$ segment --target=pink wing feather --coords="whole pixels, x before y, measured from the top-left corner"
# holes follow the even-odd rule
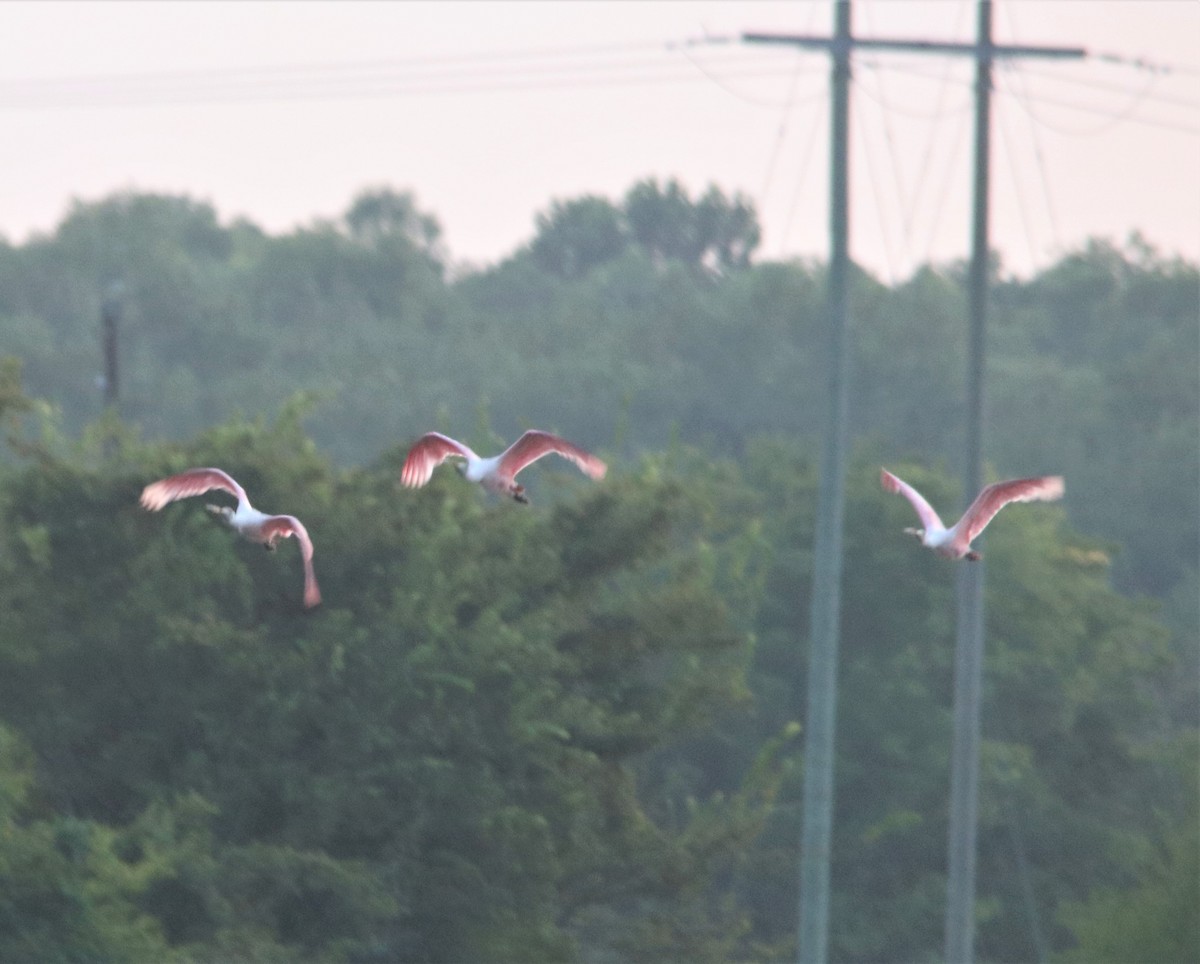
[[[1060,476],[1045,476],[997,482],[985,487],[971,504],[955,527],[969,544],[981,533],[1000,509],[1011,502],[1052,501],[1062,497],[1065,490],[1064,478]]]
[[[215,468],[195,468],[150,484],[145,487],[140,498],[141,505],[149,511],[158,511],[171,502],[184,498],[201,494],[214,489],[221,489],[233,495],[241,502],[248,502],[245,492],[235,480],[221,469]]]
[[[317,605],[322,601],[312,561],[314,552],[312,543],[306,529],[298,519],[289,515],[276,515],[268,518],[263,522],[260,530],[263,537],[268,542],[275,538],[294,536],[300,545],[304,567],[305,580],[304,603],[307,609]]]
[[[594,479],[602,479],[608,468],[603,461],[585,450],[553,434],[536,430],[528,430],[503,453],[498,468],[498,473],[510,479],[531,463],[550,453],[556,453],[575,463],[585,474]]]
[[[939,516],[919,492],[896,476],[884,469],[881,473],[881,484],[885,491],[902,494],[913,506],[926,530],[942,529],[944,526]]]
[[[435,468],[448,457],[478,458],[470,448],[455,440],[436,432],[429,432],[422,436],[410,449],[401,472],[401,482],[404,486],[414,488],[423,486],[428,483]]]

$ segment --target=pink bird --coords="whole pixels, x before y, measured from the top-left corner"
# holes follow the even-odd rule
[[[990,484],[982,490],[957,523],[947,529],[937,514],[918,491],[885,469],[881,473],[881,484],[886,491],[900,493],[913,505],[925,528],[906,528],[903,532],[916,536],[924,546],[929,547],[939,555],[951,559],[979,560],[982,554],[971,549],[970,544],[984,529],[1000,509],[1011,502],[1050,501],[1061,498],[1065,490],[1062,476],[1049,476],[1011,480]]]
[[[296,517],[288,515],[267,515],[252,507],[243,488],[230,476],[219,468],[195,468],[147,485],[141,494],[140,503],[148,511],[158,511],[171,502],[217,489],[225,490],[238,500],[236,510],[227,506],[205,505],[208,510],[219,517],[245,539],[263,544],[266,549],[275,550],[278,539],[294,536],[300,544],[305,573],[304,606],[310,608],[322,602],[312,563],[313,545],[305,528]]]
[[[429,432],[415,442],[408,454],[401,472],[401,484],[413,488],[424,486],[431,478],[434,468],[447,458],[463,459],[466,463],[456,463],[456,468],[467,480],[479,483],[492,492],[509,496],[521,503],[529,503],[524,487],[515,481],[515,476],[529,464],[553,452],[574,462],[585,474],[594,479],[602,479],[608,469],[604,462],[586,451],[555,435],[537,430],[529,430],[500,455],[488,458],[481,457],[462,443],[436,432]]]

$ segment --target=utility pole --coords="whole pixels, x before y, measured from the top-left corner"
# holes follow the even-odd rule
[[[830,226],[831,248],[827,295],[829,318],[829,400],[820,472],[814,546],[814,570],[812,579],[805,738],[798,944],[798,960],[804,964],[819,964],[827,959],[834,780],[834,762],[841,575],[843,560],[843,530],[849,367],[848,322],[849,229],[848,224],[850,43],[851,39],[851,9],[849,0],[837,3],[832,53],[831,175]]]
[[[105,414],[118,415],[119,386],[118,347],[119,327],[123,306],[124,284],[119,278],[110,282],[101,303],[101,345],[105,371],[98,379],[101,389]],[[111,428],[106,431],[103,443],[103,452],[106,458],[111,458],[116,450],[116,437],[109,433]]]
[[[953,708],[954,719],[951,758],[944,957],[947,962],[973,961],[978,784],[984,642],[983,605],[984,561],[958,567],[956,588],[957,616]],[[990,106],[992,87],[992,0],[978,0],[972,242],[968,279],[969,320],[966,381],[966,412],[963,492],[964,508],[981,488],[986,319],[989,273],[989,202]]]
[[[971,274],[971,324],[967,414],[967,498],[977,491],[981,460],[982,391],[984,363],[984,311],[987,292],[987,202],[988,108],[994,59],[1028,57],[1076,59],[1087,55],[1083,48],[992,44],[991,39],[991,0],[980,0],[980,39],[974,44],[903,39],[857,38],[850,33],[850,0],[835,0],[835,36],[743,33],[743,42],[782,44],[829,53],[832,57],[831,244],[828,296],[831,329],[830,408],[825,428],[814,549],[800,869],[798,952],[800,964],[824,964],[828,958],[829,907],[836,701],[848,382],[848,128],[851,55],[855,49],[970,56],[981,66],[977,88],[975,220]],[[967,964],[972,958],[980,698],[982,664],[982,569],[963,566],[960,581],[956,670],[946,937],[946,957],[949,964]],[[975,640],[968,656],[963,656],[965,639]]]
[[[123,304],[124,284],[119,280],[114,280],[109,284],[101,304],[101,335],[104,372],[100,379],[104,406],[106,410],[117,406],[119,394],[118,344],[118,330]]]

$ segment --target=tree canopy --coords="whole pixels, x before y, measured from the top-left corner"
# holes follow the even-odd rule
[[[804,680],[818,432],[823,422],[823,267],[754,261],[758,227],[746,200],[645,180],[616,202],[593,196],[551,203],[529,245],[486,270],[456,267],[412,194],[376,187],[353,201],[344,217],[274,237],[186,198],[127,193],[73,208],[54,234],[0,250],[0,600],[0,960],[784,960],[793,958]],[[1196,943],[1197,577],[1200,377],[1197,268],[1133,243],[1123,248],[1097,241],[1030,280],[997,279],[991,328],[987,449],[993,475],[1066,474],[1063,504],[1009,508],[989,527],[984,736],[980,794],[978,952],[987,961],[1185,959]],[[929,266],[892,289],[858,271],[853,288],[856,453],[848,476],[830,953],[850,961],[936,958],[941,946],[954,621],[952,567],[901,536],[912,509],[878,487],[878,466],[892,467],[950,513],[963,501],[945,466],[957,464],[963,284],[960,268]],[[498,502],[445,470],[415,493],[396,484],[407,443],[428,428],[450,431],[484,452],[536,425],[601,451],[613,467],[601,485],[546,460],[530,471],[531,508]],[[136,500],[146,482],[193,465],[221,465],[266,509],[296,514],[312,534],[325,604],[306,614],[294,542],[271,554],[235,540],[191,499],[149,515]],[[100,412],[98,317],[118,280],[122,391],[116,411]]]

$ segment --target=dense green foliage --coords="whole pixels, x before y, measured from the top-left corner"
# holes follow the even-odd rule
[[[792,955],[802,762],[794,720],[802,719],[815,485],[812,454],[823,416],[822,270],[806,264],[752,263],[758,227],[744,200],[644,182],[617,204],[593,197],[553,204],[528,247],[483,272],[449,264],[435,223],[406,195],[374,190],[357,199],[342,220],[274,238],[184,198],[124,195],[74,209],[54,235],[0,250],[0,350],[0,420],[9,448],[0,463],[0,960],[786,960]],[[1190,959],[1197,948],[1196,730],[1200,283],[1195,266],[1096,243],[1028,282],[996,279],[986,444],[997,474],[1065,473],[1067,501],[1006,511],[988,532],[987,655],[979,849],[979,955],[984,961]],[[899,535],[912,510],[877,484],[884,462],[952,512],[963,351],[961,273],[927,268],[896,289],[855,277],[854,422],[860,441],[848,481],[831,945],[836,960],[935,960],[941,947],[954,617],[951,567]],[[530,473],[533,507],[500,504],[447,471],[417,493],[395,484],[407,441],[434,426],[490,450],[530,425],[557,429],[607,456],[614,468],[599,486],[545,461]],[[304,613],[295,543],[270,554],[232,539],[193,499],[148,515],[136,495],[149,479],[201,463],[231,470],[262,509],[296,513],[312,532],[325,605]],[[113,281],[123,282],[120,414],[99,412],[98,309]]]
[[[504,438],[528,424],[548,423],[592,445],[615,438],[624,454],[658,448],[677,435],[731,455],[764,431],[812,440],[821,430],[824,408],[823,274],[801,263],[746,265],[759,236],[751,211],[713,190],[692,202],[676,185],[647,182],[633,188],[620,206],[597,197],[554,203],[529,246],[495,268],[468,272],[447,263],[436,224],[406,195],[377,190],[360,196],[342,219],[272,238],[244,221],[222,227],[210,207],[182,198],[127,194],[74,208],[55,233],[18,247],[0,245],[0,319],[4,353],[20,357],[29,394],[53,401],[74,433],[100,413],[98,322],[101,302],[113,281],[122,281],[120,414],[151,438],[184,438],[236,413],[275,412],[299,389],[322,399],[309,424],[317,444],[342,464],[358,464],[432,426],[476,425],[481,404]],[[1114,562],[1119,586],[1165,598],[1181,583],[1195,596],[1200,509],[1194,496],[1200,466],[1194,421],[1200,408],[1197,267],[1161,258],[1136,241],[1124,252],[1098,241],[1029,281],[997,280],[992,321],[986,447],[998,474],[1065,473],[1071,486],[1067,510],[1076,526],[1122,546]],[[884,439],[882,455],[957,461],[964,343],[961,272],[928,268],[891,290],[862,274],[855,279],[854,421],[858,432]]]

